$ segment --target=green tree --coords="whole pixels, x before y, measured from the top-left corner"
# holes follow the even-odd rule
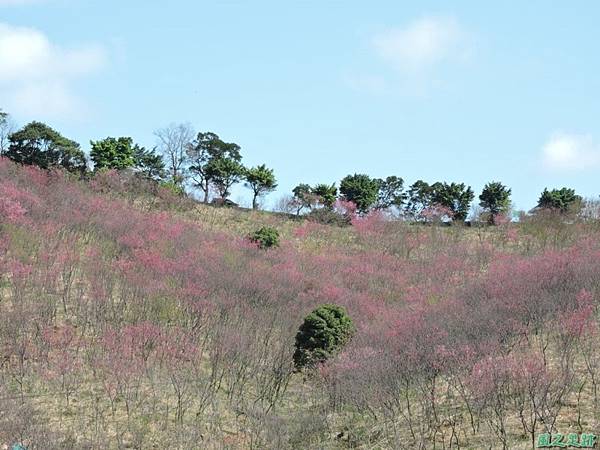
[[[345,200],[352,202],[356,205],[358,212],[365,214],[377,201],[380,184],[377,180],[371,178],[365,174],[355,174],[353,175],[349,175],[342,179],[340,185],[340,193]]]
[[[470,205],[474,198],[474,193],[470,186],[467,186],[463,183],[445,183],[436,182],[431,187],[431,204],[440,205],[449,208],[453,214],[453,220],[457,220],[464,221],[468,214]]]
[[[242,179],[245,169],[243,165],[235,159],[223,156],[212,159],[207,165],[206,172],[212,185],[218,193],[221,199],[226,199],[230,194],[231,187]]]
[[[272,169],[268,169],[263,163],[262,165],[246,169],[245,172],[244,177],[246,181],[245,186],[253,191],[252,207],[253,209],[257,209],[258,205],[258,198],[259,198],[275,190],[277,186],[277,182]]]
[[[386,209],[392,207],[401,208],[404,204],[407,198],[407,194],[404,191],[404,181],[402,178],[395,176],[389,176],[384,179],[377,179],[378,187],[378,192],[377,201],[375,207],[377,209]]]
[[[410,217],[414,220],[420,220],[422,211],[431,205],[433,189],[428,183],[422,180],[419,180],[411,185],[407,193],[407,203],[404,209],[406,215]]]
[[[489,214],[488,221],[491,225],[495,225],[495,219],[498,215],[507,213],[510,207],[510,200],[511,190],[499,182],[489,182],[484,187],[479,197],[480,203],[479,205]]]
[[[292,191],[294,198],[294,204],[296,208],[296,215],[299,215],[303,209],[311,209],[314,205],[315,201],[315,197],[312,193],[312,189],[310,185],[303,183],[296,186]]]
[[[165,177],[165,166],[164,161],[161,155],[156,153],[155,150],[147,150],[143,147],[136,146],[134,154],[134,168],[139,174],[148,179],[159,181]]]
[[[329,185],[322,183],[317,185],[310,190],[312,194],[318,197],[319,201],[327,208],[332,208],[337,198],[338,191],[335,184]]]
[[[582,200],[581,196],[577,195],[573,189],[564,187],[560,189],[553,189],[550,191],[546,188],[542,193],[538,201],[537,207],[541,209],[552,209],[560,211],[562,213],[570,212],[578,209],[581,204]]]
[[[71,172],[83,173],[86,169],[86,158],[78,143],[64,137],[47,125],[40,122],[31,122],[20,130],[10,135],[9,140],[9,148],[4,155],[16,162],[27,165],[35,165],[45,169],[61,167]]]
[[[295,338],[295,351],[293,356],[295,367],[298,369],[314,367],[317,363],[325,361],[338,352],[349,342],[355,331],[355,327],[352,320],[343,307],[326,303],[312,311],[304,320]]]
[[[240,148],[237,144],[223,142],[216,133],[208,132],[197,134],[197,138],[189,145],[187,153],[191,164],[189,168],[195,186],[202,190],[204,197],[204,203],[208,203],[208,198],[211,187],[224,188],[227,183],[233,180],[238,182],[244,172],[238,173],[241,168],[241,159]]]
[[[141,148],[136,144],[134,145],[132,137],[122,137],[116,138],[112,137],[108,137],[98,141],[90,141],[91,147],[90,156],[94,164],[94,171],[109,169],[122,170],[134,166],[136,162],[135,155],[140,153]]]

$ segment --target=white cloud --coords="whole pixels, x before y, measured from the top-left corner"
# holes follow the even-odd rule
[[[542,160],[544,165],[547,169],[556,170],[578,171],[588,169],[595,168],[600,166],[600,146],[588,135],[579,135],[563,133],[554,133],[542,148]]]
[[[72,85],[75,80],[95,72],[107,64],[107,54],[103,47],[95,45],[88,45],[75,48],[64,48],[54,44],[41,32],[32,28],[18,27],[0,23],[0,96],[4,109],[21,115],[41,117],[63,117],[76,116],[81,113],[83,102],[77,98]]]
[[[377,54],[400,72],[412,72],[426,70],[437,64],[446,60],[461,58],[465,51],[465,34],[458,22],[453,17],[424,17],[408,24],[404,27],[390,29],[375,36],[372,42]]]
[[[34,118],[44,117],[51,118],[61,117],[62,118],[71,118],[75,114],[84,114],[87,109],[84,104],[63,82],[57,81],[43,81],[38,83],[25,84],[13,93],[12,98],[12,103],[18,105],[17,109],[21,114],[25,114]]]

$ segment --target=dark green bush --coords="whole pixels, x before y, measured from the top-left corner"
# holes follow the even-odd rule
[[[261,249],[265,249],[279,246],[279,233],[276,229],[271,227],[265,226],[255,231],[249,235],[250,241],[256,243]]]
[[[352,320],[343,307],[330,304],[325,304],[312,311],[304,320],[296,336],[295,343],[296,350],[293,356],[295,366],[298,370],[307,367],[312,367],[316,364],[324,361],[338,352],[345,346],[355,332],[355,328]]]

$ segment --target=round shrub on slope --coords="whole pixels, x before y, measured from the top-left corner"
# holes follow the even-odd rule
[[[249,235],[250,241],[256,243],[261,249],[265,249],[279,246],[279,232],[275,228],[269,227],[262,227]]]
[[[294,359],[294,364],[297,369],[314,366],[316,363],[323,362],[343,348],[355,332],[355,328],[352,320],[343,307],[330,304],[325,304],[317,308],[306,317],[296,336]]]

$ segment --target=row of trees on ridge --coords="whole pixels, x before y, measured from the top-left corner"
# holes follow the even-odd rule
[[[93,172],[105,170],[132,170],[145,178],[161,182],[183,194],[186,185],[201,192],[203,202],[208,203],[212,193],[222,204],[229,197],[233,186],[241,182],[252,191],[252,208],[257,209],[263,197],[277,188],[277,181],[273,171],[264,164],[251,167],[243,166],[240,145],[222,140],[217,134],[210,132],[195,133],[189,124],[174,124],[154,132],[158,143],[151,151],[135,143],[131,137],[111,137],[91,142],[90,159],[93,164]],[[364,215],[374,210],[393,210],[401,212],[404,217],[416,221],[427,221],[435,217],[445,217],[458,221],[466,220],[475,195],[471,187],[461,183],[437,182],[430,184],[420,179],[405,189],[404,180],[397,176],[389,176],[385,179],[373,178],[365,174],[352,174],[342,179],[338,189],[335,184],[318,184],[313,186],[303,183],[296,186],[287,207],[298,215],[302,212],[322,208],[333,209],[337,200],[354,203],[357,213]],[[35,165],[45,169],[61,167],[71,172],[82,174],[89,172],[88,162],[85,154],[78,143],[65,137],[44,123],[32,122],[17,131],[9,116],[0,110],[0,154],[22,164]],[[486,184],[479,196],[479,203],[490,224],[495,224],[498,217],[509,214],[511,189],[499,182],[493,181]],[[543,190],[536,208],[552,209],[566,212],[578,206],[582,199],[570,188]]]
[[[428,221],[435,217],[444,217],[459,221],[466,220],[475,195],[471,187],[461,183],[436,182],[431,184],[419,179],[405,190],[403,178],[392,176],[383,179],[372,178],[365,174],[346,175],[341,181],[339,189],[334,185],[318,184],[312,187],[307,184],[299,184],[293,190],[293,197],[289,202],[297,215],[304,210],[311,211],[317,207],[333,208],[337,199],[352,202],[361,215],[374,210],[385,210],[393,208],[402,213],[405,218],[417,221]],[[496,180],[485,185],[479,197],[479,205],[490,224],[495,224],[500,217],[506,217],[511,208],[511,189]],[[546,189],[542,192],[536,208],[557,210],[563,213],[577,208],[583,199],[572,189],[563,188],[550,190]]]

